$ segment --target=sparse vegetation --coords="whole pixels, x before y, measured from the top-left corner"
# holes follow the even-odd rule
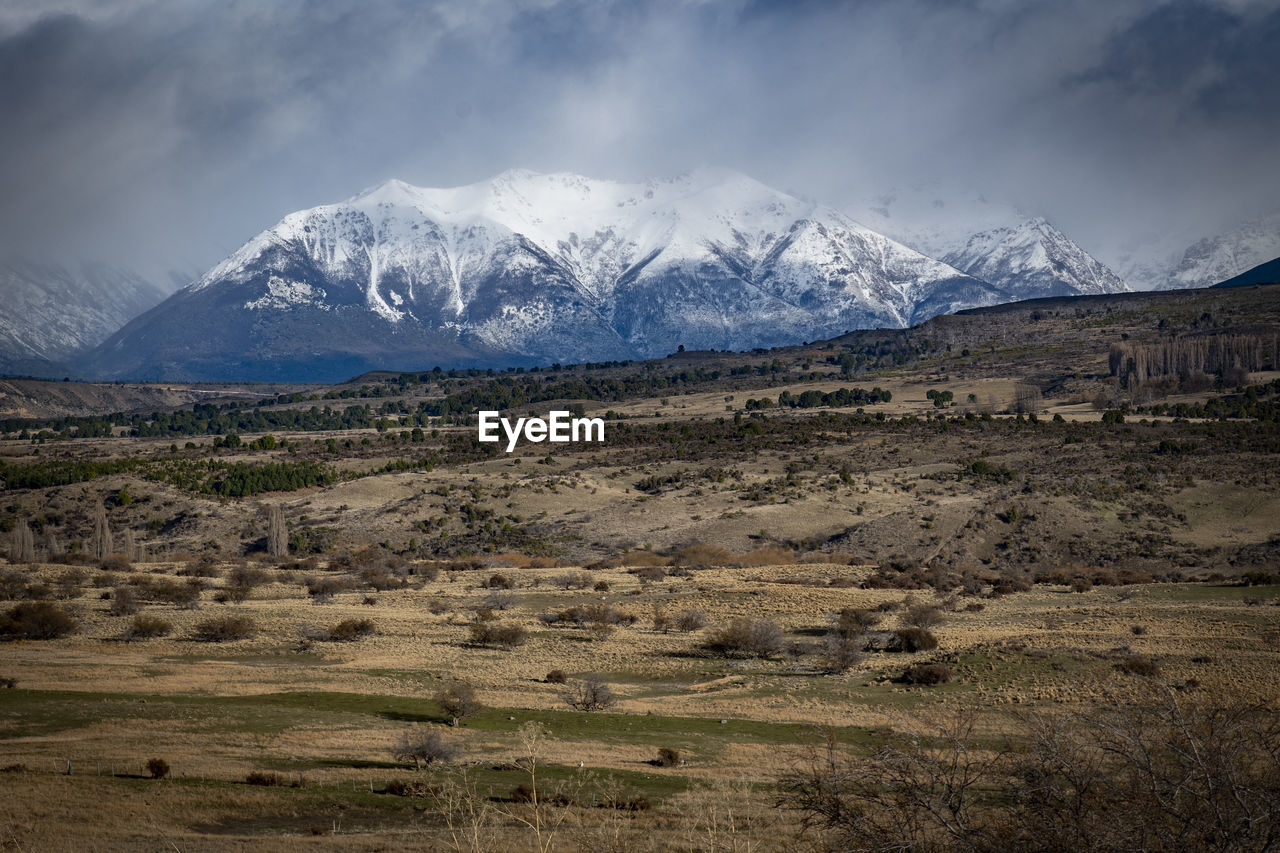
[[[194,630],[194,638],[201,641],[215,643],[228,642],[248,639],[255,635],[257,630],[255,621],[251,617],[235,615],[227,615],[214,617],[204,620],[197,624]]]
[[[461,754],[461,749],[454,743],[447,739],[441,731],[434,727],[417,726],[402,732],[397,737],[393,750],[394,757],[401,761],[412,761],[416,769],[438,763],[445,763],[456,760]]]

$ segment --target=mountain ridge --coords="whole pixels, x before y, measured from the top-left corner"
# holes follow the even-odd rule
[[[291,213],[247,242],[197,281],[119,331],[83,360],[104,377],[195,379],[252,378],[331,378],[357,367],[504,366],[579,360],[621,360],[665,355],[682,345],[705,349],[746,349],[783,344],[870,326],[905,327],[935,314],[1007,300],[1005,292],[872,231],[835,210],[787,195],[737,173],[706,169],[669,180],[631,184],[517,170],[468,186],[433,190],[390,179],[341,202]]]

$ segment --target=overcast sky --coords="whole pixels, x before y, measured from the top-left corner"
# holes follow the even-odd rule
[[[778,188],[846,208],[875,193],[928,181],[966,188],[1047,216],[1082,244],[1104,255],[1126,238],[1175,233],[1208,234],[1242,219],[1280,209],[1280,1],[920,0],[754,2],[585,0],[415,2],[186,2],[182,0],[5,0],[0,5],[0,254],[101,257],[149,269],[172,263],[203,270],[291,210],[343,199],[390,176],[425,186],[462,185],[513,167],[623,179],[666,177],[707,164],[740,170]]]

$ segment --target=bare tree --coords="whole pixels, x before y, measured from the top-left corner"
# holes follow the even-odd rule
[[[267,521],[268,525],[267,542],[267,550],[269,555],[273,557],[282,557],[288,554],[288,545],[287,530],[284,522],[282,510],[279,504],[269,504],[267,508]]]
[[[496,814],[486,791],[481,790],[474,776],[463,766],[441,780],[439,799],[440,810],[447,827],[451,849],[459,852],[482,853],[496,848]]]
[[[397,739],[393,748],[393,756],[399,760],[413,760],[416,769],[424,765],[430,765],[436,762],[446,763],[455,759],[462,754],[458,746],[445,738],[439,729],[432,727],[415,727],[402,733]]]
[[[55,562],[64,555],[64,551],[61,542],[57,536],[51,531],[46,535],[45,546],[47,557],[51,562]]]
[[[96,559],[103,560],[113,552],[113,539],[106,511],[104,506],[99,505],[95,510],[94,517],[94,529],[92,543],[92,556]]]
[[[34,543],[32,531],[26,520],[20,520],[13,529],[10,556],[11,561],[17,563],[33,563],[35,559]]]
[[[131,562],[137,561],[137,546],[135,537],[132,529],[126,527],[122,534],[120,546],[120,552]]]
[[[1037,385],[1025,382],[1015,383],[1013,409],[1016,414],[1033,414],[1041,408],[1042,393]]]
[[[565,694],[565,700],[574,710],[587,711],[606,710],[614,705],[616,701],[614,694],[608,684],[599,675],[590,675],[578,683]]]
[[[567,808],[548,808],[558,803],[562,805],[575,802],[589,778],[586,774],[579,773],[547,791],[545,780],[540,782],[538,770],[545,764],[541,753],[546,746],[547,734],[541,722],[531,721],[522,725],[518,731],[521,744],[516,764],[528,774],[529,781],[518,788],[520,795],[516,800],[524,806],[502,811],[506,816],[525,826],[532,835],[535,849],[541,853],[557,849],[556,840],[557,834],[570,812]]]

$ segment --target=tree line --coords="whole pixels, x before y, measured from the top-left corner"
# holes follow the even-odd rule
[[[1168,376],[1191,377],[1196,373],[1224,377],[1231,372],[1237,374],[1280,367],[1280,335],[1241,334],[1237,335],[1219,334],[1201,336],[1171,338],[1149,343],[1116,342],[1109,347],[1108,362],[1110,375],[1118,378],[1125,387]]]

